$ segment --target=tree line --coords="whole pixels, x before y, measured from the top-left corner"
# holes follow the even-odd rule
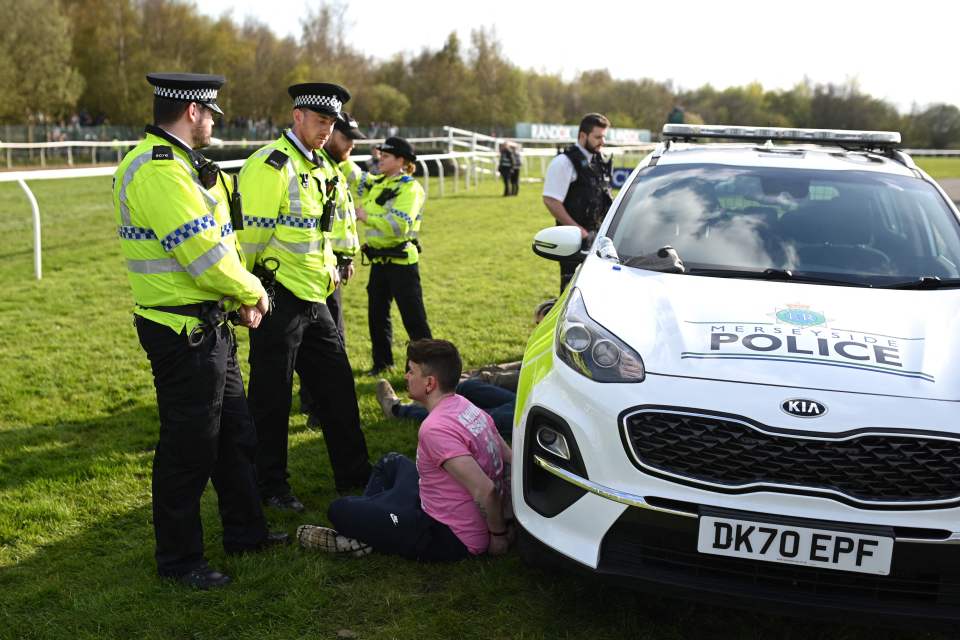
[[[517,122],[576,123],[585,111],[605,112],[617,127],[644,128],[658,133],[673,106],[683,105],[687,122],[774,126],[900,130],[908,147],[941,148],[960,147],[960,110],[953,104],[916,105],[905,115],[892,104],[864,93],[854,81],[843,84],[817,84],[805,79],[788,90],[766,90],[759,83],[720,89],[707,85],[691,90],[676,90],[671,83],[648,79],[616,79],[606,69],[587,71],[567,82],[558,75],[521,69],[505,58],[493,29],[481,28],[473,31],[467,44],[452,32],[440,48],[378,61],[350,40],[345,18],[346,5],[321,0],[306,13],[299,38],[277,36],[266,25],[249,19],[240,24],[229,17],[213,18],[200,14],[193,4],[180,0],[0,0],[0,13],[7,21],[0,33],[0,123],[25,124],[39,119],[58,120],[79,112],[116,124],[137,124],[150,120],[151,96],[143,76],[149,71],[191,71],[224,74],[228,79],[219,101],[228,118],[283,123],[289,119],[289,100],[284,90],[289,84],[318,79],[341,83],[355,96],[347,108],[363,122],[385,122],[401,126],[455,125],[483,131],[508,131]]]

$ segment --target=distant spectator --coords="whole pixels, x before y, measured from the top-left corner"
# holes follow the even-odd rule
[[[513,165],[511,175],[511,191],[510,195],[514,196],[518,195],[519,185],[519,179],[522,163],[521,146],[517,143],[511,143],[510,148],[513,159]]]
[[[504,187],[503,195],[504,197],[512,195],[511,180],[513,172],[513,167],[514,157],[508,142],[505,141],[500,143],[499,148],[500,157],[499,159],[498,170],[502,178]]]
[[[682,106],[678,104],[674,106],[667,116],[667,122],[670,124],[683,124],[685,120],[685,114],[684,110]]]

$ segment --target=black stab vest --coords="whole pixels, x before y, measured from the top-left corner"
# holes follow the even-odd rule
[[[610,189],[612,169],[612,159],[600,160],[599,165],[591,163],[576,145],[572,145],[563,151],[575,168],[576,179],[569,187],[563,203],[566,210],[577,223],[589,231],[597,231],[612,201]]]

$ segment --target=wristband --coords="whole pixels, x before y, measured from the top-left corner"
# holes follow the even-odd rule
[[[488,528],[488,531],[489,535],[499,537],[505,536],[509,533],[508,532],[507,530],[499,531],[500,532],[489,530]]]

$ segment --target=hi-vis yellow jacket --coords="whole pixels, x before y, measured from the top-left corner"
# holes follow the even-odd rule
[[[384,263],[405,265],[416,264],[419,259],[419,251],[412,241],[418,238],[422,219],[425,196],[423,188],[412,176],[401,174],[395,176],[373,175],[367,174],[357,189],[361,196],[361,203],[367,215],[365,234],[365,240],[368,246],[375,249],[384,249],[402,247],[406,254],[406,258],[386,258],[380,257],[372,259],[374,264]]]
[[[333,252],[337,255],[338,261],[353,259],[359,252],[360,245],[357,230],[357,222],[353,197],[351,191],[349,179],[343,172],[342,167],[349,166],[349,159],[338,165],[325,150],[321,149],[320,154],[323,170],[328,181],[335,183],[335,195],[336,207],[334,211],[333,227],[330,236]],[[359,167],[357,167],[357,176],[354,180],[359,179]]]
[[[358,186],[365,173],[358,164],[349,157],[338,165],[341,172],[346,178],[351,195],[356,194]]]
[[[334,291],[336,262],[331,243],[321,226],[326,197],[327,181],[322,165],[305,155],[294,141],[292,131],[287,130],[278,140],[260,149],[247,159],[239,175],[244,211],[244,229],[238,233],[245,256],[247,268],[252,270],[255,264],[274,257],[280,264],[276,274],[277,281],[299,298],[311,302],[322,302]]]
[[[209,190],[203,188],[187,151],[158,135],[149,132],[142,141],[124,157],[114,176],[113,198],[121,246],[136,307],[134,313],[169,327],[176,332],[191,331],[199,322],[196,318],[147,308],[157,306],[178,306],[230,298],[227,309],[235,309],[240,304],[254,305],[265,293],[260,282],[244,268],[243,258],[232,227],[226,189],[222,180]]]

